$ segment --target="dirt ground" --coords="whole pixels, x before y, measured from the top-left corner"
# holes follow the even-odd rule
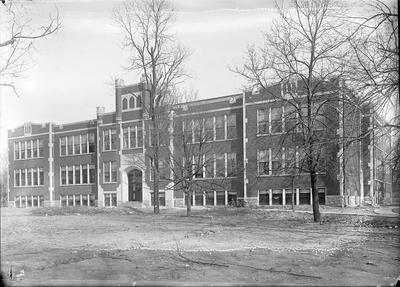
[[[185,282],[194,285],[224,284],[305,285],[393,285],[400,274],[400,235],[398,218],[361,215],[324,215],[322,224],[312,222],[312,214],[264,209],[228,208],[194,210],[192,218],[185,217],[185,210],[163,210],[161,215],[153,215],[150,210],[140,210],[129,208],[102,209],[98,208],[70,208],[11,209],[3,208],[1,212],[1,270],[9,285],[72,285],[128,285],[181,284]],[[11,267],[13,279],[7,278]]]

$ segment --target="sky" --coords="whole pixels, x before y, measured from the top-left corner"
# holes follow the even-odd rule
[[[38,25],[48,14],[58,9],[62,24],[62,28],[58,33],[36,41],[35,46],[30,58],[32,65],[16,83],[20,97],[15,96],[10,90],[3,89],[1,106],[4,126],[9,129],[30,121],[34,123],[52,122],[57,124],[85,120],[95,118],[96,106],[104,106],[107,112],[113,111],[115,106],[114,93],[114,78],[121,78],[128,84],[136,83],[140,77],[136,74],[125,70],[129,53],[121,47],[122,32],[112,19],[113,6],[121,4],[118,0],[111,1],[89,0],[76,0],[48,1],[33,1],[29,9],[33,25]],[[262,31],[267,31],[276,14],[272,0],[200,0],[194,1],[174,0],[173,3],[177,11],[176,21],[174,25],[179,42],[192,51],[192,55],[186,63],[186,67],[192,77],[185,83],[185,88],[197,90],[199,98],[210,98],[240,92],[244,83],[242,79],[230,71],[228,67],[240,64],[247,45],[262,43]]]

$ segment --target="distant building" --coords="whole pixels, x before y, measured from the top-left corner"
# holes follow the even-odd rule
[[[42,206],[113,206],[130,204],[148,206],[152,204],[152,188],[153,184],[149,157],[145,155],[151,150],[150,129],[146,108],[149,100],[143,84],[124,85],[122,81],[116,81],[116,110],[107,114],[102,106],[97,108],[97,118],[87,121],[57,125],[52,123],[38,124],[28,123],[8,131],[9,182],[9,206],[21,207]],[[289,133],[295,135],[297,131],[288,129],[296,125],[297,118],[284,117],[290,110],[283,101],[272,96],[277,93],[284,94],[289,88],[285,85],[276,85],[265,91],[255,91],[174,105],[171,113],[165,118],[171,138],[160,140],[160,151],[175,150],[173,138],[181,130],[188,134],[192,145],[196,145],[196,131],[193,122],[201,119],[205,124],[205,133],[209,134],[209,144],[213,146],[213,153],[209,155],[212,163],[196,176],[196,180],[211,181],[216,183],[213,188],[195,190],[193,201],[194,206],[227,205],[230,201],[244,200],[252,205],[291,205],[293,196],[296,205],[311,204],[309,175],[303,172],[291,173],[288,167],[299,159],[298,143],[292,140],[283,141]],[[355,141],[347,146],[343,146],[334,140],[322,143],[321,163],[325,166],[325,171],[317,174],[317,182],[320,204],[340,206],[344,203],[348,205],[387,203],[391,202],[391,176],[384,159],[390,144],[383,133],[379,138],[373,133],[368,133],[361,142]],[[331,107],[323,110],[329,121],[327,134],[334,138],[346,133],[347,127],[353,124],[354,133],[367,134],[379,121],[373,111],[365,107],[356,114],[357,124],[346,122],[337,111],[340,107],[339,95],[334,91],[325,90],[321,92],[320,100],[330,97],[335,99]],[[181,190],[176,189],[169,178],[174,176],[166,164],[160,163],[160,172],[164,175],[160,183],[160,203],[168,207],[181,207],[185,205],[184,195]],[[289,154],[295,157],[290,163]]]

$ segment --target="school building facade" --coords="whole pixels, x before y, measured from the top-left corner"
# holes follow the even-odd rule
[[[149,100],[144,83],[125,85],[122,80],[117,80],[115,86],[115,111],[107,113],[103,107],[97,107],[97,118],[80,122],[61,124],[46,123],[40,124],[28,123],[8,131],[8,195],[9,206],[22,207],[51,206],[95,206],[104,207],[125,205],[148,206],[152,205],[153,187],[151,163],[147,154],[151,151],[150,124],[147,109]],[[293,197],[295,205],[312,204],[308,173],[289,171],[289,167],[299,158],[298,144],[294,139],[299,131],[295,128],[298,117],[286,117],[291,111],[282,99],[291,87],[290,83],[271,87],[266,91],[251,91],[221,97],[178,104],[174,105],[167,118],[169,137],[160,143],[160,150],[175,150],[173,137],[179,129],[193,135],[189,144],[196,144],[196,128],[192,123],[201,119],[204,124],[204,132],[209,134],[211,164],[196,176],[195,180],[218,182],[214,188],[204,189],[198,188],[194,191],[193,206],[224,206],[233,201],[242,200],[251,205],[291,205]],[[392,195],[391,178],[384,159],[388,152],[390,139],[383,136],[376,140],[371,133],[361,141],[355,142],[344,152],[343,146],[332,140],[323,143],[323,162],[325,169],[317,174],[317,185],[321,204],[341,206],[344,202],[348,205],[390,203]],[[173,180],[167,180],[173,176],[166,164],[161,164],[159,172],[165,175],[160,182],[160,205],[168,207],[183,207],[185,203],[185,194],[174,187]],[[333,101],[332,108],[324,110],[330,120],[327,133],[333,139],[343,133],[347,123],[336,111],[340,104],[337,89],[321,90],[321,100],[328,97],[338,99]],[[371,110],[366,107],[361,109],[357,118],[360,133],[373,129],[380,121]],[[273,97],[279,93],[282,97]]]

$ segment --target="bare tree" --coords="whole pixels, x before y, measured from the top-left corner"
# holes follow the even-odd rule
[[[143,81],[145,84],[145,91],[148,93],[149,101],[144,100],[144,105],[148,107],[148,116],[151,121],[153,133],[151,134],[153,146],[151,150],[151,157],[154,180],[154,213],[159,214],[159,162],[160,154],[159,147],[160,131],[158,114],[167,100],[171,98],[177,85],[186,79],[188,76],[184,69],[184,63],[190,53],[178,43],[175,36],[171,32],[171,27],[174,21],[174,10],[170,3],[164,0],[144,0],[142,1],[124,1],[120,7],[114,9],[114,19],[121,28],[124,36],[123,46],[131,52],[130,59],[130,63],[127,68],[136,72],[143,77]]]
[[[313,213],[315,222],[320,221],[318,193],[316,183],[320,165],[322,146],[331,143],[333,134],[329,129],[332,128],[332,119],[326,116],[328,111],[334,109],[334,105],[338,98],[334,96],[341,92],[340,85],[338,79],[343,73],[345,56],[348,51],[347,38],[342,31],[348,28],[346,21],[340,21],[339,15],[343,15],[344,10],[333,1],[329,0],[294,0],[292,5],[286,9],[276,4],[279,15],[279,20],[274,22],[271,32],[265,34],[263,47],[257,48],[253,46],[248,47],[244,65],[233,70],[246,79],[251,87],[260,88],[265,91],[269,91],[268,87],[276,83],[281,85],[281,93],[274,93],[273,96],[281,100],[288,105],[297,119],[296,123],[292,125],[292,129],[296,131],[294,137],[306,160],[305,168],[310,177],[313,202]],[[324,96],[322,92],[331,93]]]
[[[45,24],[37,27],[33,24],[29,14],[28,4],[18,1],[3,1],[0,5],[0,11],[1,15],[0,22],[0,71],[0,87],[10,88],[18,97],[18,90],[14,82],[14,80],[22,75],[26,71],[29,66],[29,57],[32,50],[34,41],[48,36],[58,31],[61,27],[61,22],[59,18],[58,11],[54,15],[50,14],[49,18]]]

